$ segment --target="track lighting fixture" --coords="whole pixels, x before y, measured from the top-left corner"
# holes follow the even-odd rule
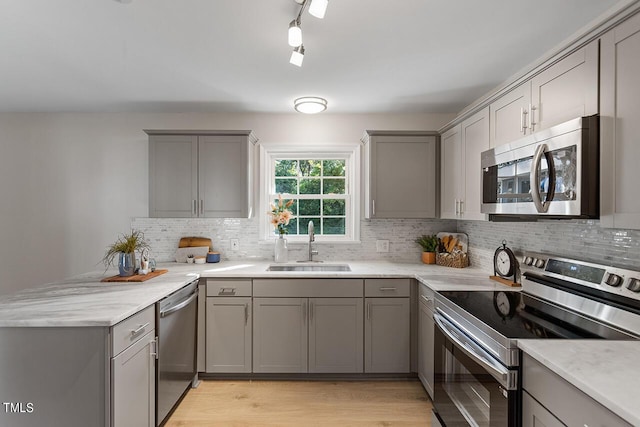
[[[293,0],[300,5],[300,9],[295,19],[289,24],[288,35],[288,41],[289,45],[295,48],[290,59],[290,63],[301,67],[304,56],[304,48],[302,45],[302,35],[301,20],[302,14],[306,6],[309,5],[309,12],[311,15],[321,19],[324,18],[328,4],[328,0]]]
[[[301,67],[304,59],[304,51],[305,53],[304,45],[301,44],[301,45],[295,48],[294,49],[291,55],[290,59],[290,63],[299,67]]]

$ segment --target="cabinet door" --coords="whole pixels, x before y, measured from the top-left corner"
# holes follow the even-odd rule
[[[188,217],[197,216],[198,182],[198,145],[196,136],[188,135],[152,135],[149,139],[149,217]]]
[[[636,229],[640,229],[640,200],[637,187],[640,180],[640,169],[637,165],[640,158],[640,141],[637,136],[640,119],[640,15],[636,15],[602,36],[601,78],[601,225],[605,227]]]
[[[155,427],[155,330],[153,330],[111,360],[111,411],[112,427],[137,427],[144,426]]]
[[[365,343],[365,373],[405,373],[410,371],[410,298],[366,298]]]
[[[595,41],[573,53],[531,79],[532,103],[533,107],[529,114],[529,124],[532,132],[536,132],[575,118],[598,113],[598,65],[599,57],[598,40]]]
[[[436,218],[437,162],[437,136],[385,135],[373,135],[370,140],[370,155],[369,159],[370,178],[371,218]]]
[[[496,147],[516,140],[529,133],[528,130],[527,112],[531,103],[531,85],[529,81],[512,90],[495,101],[490,106],[490,147]]]
[[[209,136],[199,136],[199,199],[198,203],[199,217],[248,217],[249,177],[249,144],[246,136],[240,135],[211,135]]]
[[[565,425],[557,419],[554,415],[541,405],[525,391],[523,391],[522,396],[523,415],[522,416],[522,427],[562,427]]]
[[[363,373],[363,298],[309,298],[309,373]]]
[[[252,327],[251,304],[251,297],[208,297],[206,303],[206,372],[247,373],[251,372]]]
[[[481,159],[481,153],[489,149],[489,108],[487,107],[462,122],[461,126],[462,142],[462,155],[463,161],[460,169],[463,177],[462,182],[464,186],[462,202],[459,208],[459,215],[462,219],[481,220],[486,220],[486,215],[481,213],[482,178]]]
[[[307,313],[307,298],[254,298],[253,372],[260,373],[294,373],[307,372],[307,354],[308,336]]]
[[[461,161],[461,126],[458,125],[444,133],[441,137],[441,188],[440,217],[444,219],[458,219],[460,195],[461,181],[461,172],[462,168]]]
[[[434,394],[434,323],[432,311],[423,303],[419,303],[418,326],[418,371],[419,377],[423,385],[432,399]]]

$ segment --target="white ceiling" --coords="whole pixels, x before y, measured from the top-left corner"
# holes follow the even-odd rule
[[[292,99],[310,94],[327,98],[331,113],[398,112],[456,112],[547,52],[615,4],[618,0],[330,0],[325,19],[319,20],[305,12],[302,19],[303,36],[306,53],[302,69],[287,63],[291,50],[287,43],[287,27],[300,7],[292,0],[134,0],[127,5],[113,0],[3,0],[0,21],[0,112],[64,111],[69,112],[292,112]]]

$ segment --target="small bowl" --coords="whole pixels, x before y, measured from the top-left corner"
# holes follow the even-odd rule
[[[195,261],[194,259],[195,264],[204,264],[206,261],[206,257],[202,256],[195,257]]]
[[[206,261],[209,263],[216,263],[220,261],[220,254],[221,253],[212,251],[207,254]]]

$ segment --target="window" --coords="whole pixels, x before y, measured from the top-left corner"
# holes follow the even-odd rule
[[[309,221],[313,221],[315,234],[318,241],[356,241],[359,235],[355,229],[354,186],[355,169],[354,152],[331,152],[320,153],[314,151],[314,154],[297,152],[271,152],[266,156],[267,160],[265,178],[266,184],[265,198],[268,202],[264,210],[266,212],[270,211],[269,204],[277,203],[279,193],[285,200],[293,200],[294,202],[290,209],[293,216],[287,227],[288,239],[292,241],[300,240],[306,242],[307,238]],[[277,234],[276,230],[266,222],[261,222],[264,226],[264,238],[271,238]]]

